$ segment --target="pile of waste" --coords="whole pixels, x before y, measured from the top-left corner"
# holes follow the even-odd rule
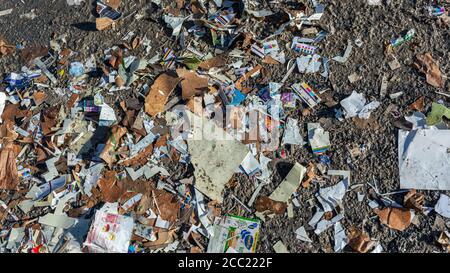
[[[450,112],[445,71],[441,69],[432,52],[424,52],[415,56],[413,67],[418,79],[433,87],[442,99],[435,102],[422,96],[408,106],[406,115],[393,105],[385,105],[387,100],[396,101],[404,92],[388,93],[389,77],[382,75],[378,98],[366,95],[363,90],[350,90],[345,97],[334,96],[335,85],[330,78],[334,67],[346,66],[356,50],[366,45],[361,38],[349,40],[345,47],[336,46],[337,55],[330,55],[322,43],[334,32],[321,23],[328,10],[323,1],[278,1],[280,6],[257,0],[184,0],[176,1],[154,0],[149,3],[159,16],[151,24],[159,24],[161,32],[152,37],[136,35],[132,30],[112,47],[99,45],[100,51],[91,55],[71,50],[65,34],[55,35],[48,45],[11,45],[5,37],[0,37],[0,58],[12,56],[23,65],[20,71],[5,71],[0,91],[0,251],[28,253],[87,252],[148,253],[152,252],[223,253],[258,253],[267,223],[275,219],[301,219],[303,224],[288,232],[295,233],[296,244],[315,245],[322,233],[331,235],[331,252],[383,252],[386,248],[378,238],[372,238],[366,224],[352,225],[343,199],[355,198],[384,226],[396,232],[405,232],[422,218],[437,213],[444,221],[435,240],[444,253],[450,251],[450,177]],[[369,177],[364,181],[355,181],[353,165],[362,162],[373,147],[355,140],[349,147],[348,168],[339,168],[334,162],[334,133],[321,117],[325,110],[331,123],[349,123],[364,128],[375,126],[375,115],[387,115],[398,133],[398,191],[383,192],[377,179]],[[95,29],[104,32],[128,27],[122,21],[129,16],[139,19],[138,14],[124,13],[122,0],[95,1]],[[411,28],[385,41],[385,53],[389,68],[393,71],[400,66],[396,52],[414,41],[418,30]],[[448,24],[449,7],[425,7],[425,15]],[[269,252],[292,252],[283,237],[276,237]],[[165,35],[173,41],[153,53],[153,40]],[[249,193],[245,200],[232,191],[244,182]],[[347,76],[350,83],[365,81],[361,73],[353,72]],[[425,198],[428,191],[440,191],[440,199],[431,201]],[[313,216],[307,219],[298,209],[309,205]],[[90,5],[89,1],[67,1],[70,6]],[[308,159],[295,156],[299,149],[312,155]],[[381,1],[370,0],[367,7],[381,5]],[[305,191],[314,191],[314,198],[306,198]],[[8,12],[0,12],[0,16],[10,16]]]

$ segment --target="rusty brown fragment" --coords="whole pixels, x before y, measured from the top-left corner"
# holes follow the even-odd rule
[[[175,76],[170,73],[163,73],[157,78],[152,86],[150,91],[145,100],[145,112],[151,116],[155,116],[163,111],[164,107],[167,102],[170,95],[176,87],[180,81],[180,78]]]

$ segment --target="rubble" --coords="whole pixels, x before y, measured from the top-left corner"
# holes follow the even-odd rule
[[[47,6],[19,11],[23,6],[0,10],[3,31],[0,40],[0,62],[4,70],[0,90],[0,252],[39,253],[252,253],[265,252],[288,253],[295,250],[310,252],[344,252],[375,253],[401,251],[406,239],[401,234],[421,238],[432,232],[435,243],[413,241],[411,251],[449,251],[448,231],[450,178],[449,149],[448,59],[440,32],[445,30],[449,6],[422,6],[418,17],[415,5],[404,3],[405,14],[392,13],[401,20],[395,30],[373,17],[393,5],[390,1],[366,1],[363,7],[371,10],[360,25],[361,15],[342,2],[309,1],[171,1],[71,0],[60,4],[70,11],[62,14]],[[51,28],[41,26],[42,10],[47,8],[50,22],[59,22],[74,13],[87,20],[73,25],[55,23]],[[350,35],[347,23],[348,18],[355,22]],[[432,28],[433,36],[424,30]]]

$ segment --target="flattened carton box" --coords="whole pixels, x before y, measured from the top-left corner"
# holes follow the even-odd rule
[[[207,252],[210,253],[255,253],[257,242],[259,235],[260,224],[259,220],[252,219],[231,215],[226,215],[222,218],[220,218],[215,221],[213,235],[210,239]]]

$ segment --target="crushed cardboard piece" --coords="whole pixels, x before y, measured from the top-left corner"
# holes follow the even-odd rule
[[[304,226],[302,226],[295,231],[296,235],[296,238],[302,241],[311,243],[313,242],[309,237]]]
[[[115,126],[111,129],[111,135],[108,139],[103,150],[102,151],[100,155],[100,158],[104,160],[108,165],[111,169],[113,163],[116,162],[115,150],[119,147],[119,144],[122,137],[126,134],[127,130],[125,127]]]
[[[96,18],[96,29],[100,31],[105,30],[109,28],[114,25],[114,20],[111,19],[107,17],[103,17],[99,18]]]
[[[349,240],[349,241],[348,245],[355,251],[361,253],[366,253],[373,249],[376,243],[376,242],[371,239],[368,234],[363,231],[359,230],[355,228],[350,229],[348,236]]]
[[[444,82],[438,63],[432,58],[431,53],[423,53],[425,54],[420,54],[416,56],[416,60],[413,65],[418,70],[426,75],[426,79],[427,83],[435,87],[442,87]]]
[[[409,227],[414,217],[414,212],[408,209],[392,208],[385,208],[383,209],[374,209],[375,213],[379,216],[381,222],[391,228],[396,230],[403,231]]]
[[[278,214],[280,215],[284,214],[287,208],[287,204],[283,202],[275,201],[266,196],[261,196],[263,197],[258,198],[255,203],[255,207],[258,212],[262,212],[269,211],[272,213]]]
[[[145,112],[152,116],[156,115],[164,110],[164,107],[167,102],[170,95],[179,83],[181,79],[169,73],[160,74],[153,84],[150,91],[145,100]]]
[[[0,189],[9,190],[16,190],[19,184],[19,180],[16,162],[16,155],[12,144],[2,144],[5,146],[0,149]]]
[[[422,212],[424,209],[424,204],[425,198],[424,194],[420,193],[418,193],[416,189],[412,189],[405,195],[404,200],[404,205],[406,208],[413,209],[417,212]]]
[[[177,69],[176,71],[179,77],[181,78],[182,96],[185,100],[195,96],[203,95],[203,94],[208,92],[208,78],[201,76],[199,76],[196,72],[192,72],[188,70],[184,69]]]

